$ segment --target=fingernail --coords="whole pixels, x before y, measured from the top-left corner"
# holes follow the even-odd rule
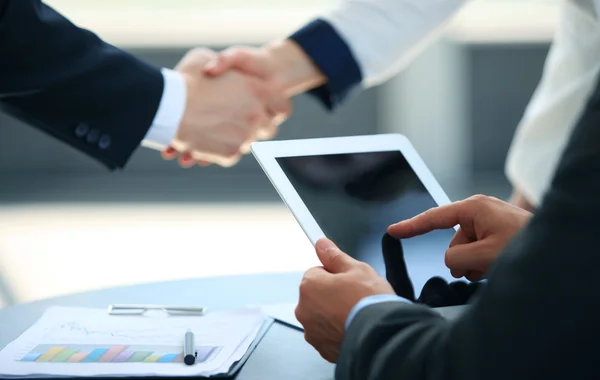
[[[328,251],[337,248],[335,244],[330,240],[326,238],[324,238],[317,241],[316,246],[317,249],[323,251]]]
[[[193,164],[193,158],[191,154],[186,152],[180,155],[180,164],[184,165],[185,166]]]
[[[174,150],[164,150],[161,155],[162,155],[162,158],[166,160],[171,160],[176,158],[177,156],[177,152]]]
[[[215,60],[210,60],[205,66],[205,70],[211,70],[217,67],[217,61]]]

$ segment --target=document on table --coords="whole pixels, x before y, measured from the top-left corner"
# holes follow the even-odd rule
[[[130,316],[109,315],[105,309],[53,307],[47,310],[39,320],[18,338],[6,346],[0,353],[0,378],[97,376],[112,377],[153,376],[196,376],[205,377],[229,373],[233,365],[244,356],[270,320],[258,309],[248,309],[232,312],[215,312],[200,316]],[[189,366],[184,364],[182,358],[184,335],[188,329],[194,333],[197,353],[196,364]]]
[[[300,323],[295,316],[295,309],[298,303],[283,303],[281,304],[272,304],[264,305],[260,306],[263,313],[271,317],[280,322],[296,328],[302,330],[303,330],[303,326]]]

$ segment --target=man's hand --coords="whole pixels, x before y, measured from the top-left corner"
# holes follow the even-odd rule
[[[292,41],[286,40],[281,42],[275,42],[260,48],[240,47],[232,47],[216,55],[211,56],[210,60],[204,64],[202,69],[207,76],[218,78],[233,74],[238,75],[242,73],[250,77],[248,81],[252,80],[266,84],[270,90],[283,94],[288,99],[311,88],[321,85],[327,80],[300,47]],[[257,130],[257,138],[264,139],[269,139],[273,137],[278,127],[290,114],[291,106],[287,106],[285,112],[271,113],[269,128]],[[176,147],[169,147],[163,153],[164,159],[172,159],[178,156]],[[181,164],[188,167],[195,164],[195,160],[188,154],[183,154],[180,159]],[[204,160],[197,160],[200,165],[207,165],[210,161]],[[247,144],[242,150],[247,150]],[[233,99],[230,104],[235,105]]]
[[[310,58],[294,41],[285,40],[271,43],[260,48],[242,47],[231,47],[218,54],[217,58],[209,62],[206,67],[206,74],[213,76],[219,76],[234,68],[248,75],[260,78],[269,82],[286,93],[287,97],[292,97],[326,82],[326,78]]]
[[[325,359],[330,362],[336,361],[344,334],[346,320],[352,308],[364,297],[381,294],[395,294],[393,289],[389,283],[378,275],[373,268],[362,262],[357,261],[337,248],[334,243],[326,239],[320,239],[316,245],[316,252],[323,266],[310,269],[305,274],[300,286],[300,296],[298,305],[295,312],[297,318],[304,328],[306,341],[314,347],[321,355]]]
[[[233,71],[224,74],[216,78],[206,76],[204,68],[209,61],[216,58],[215,53],[205,49],[193,49],[184,56],[175,69],[183,75],[187,88],[187,104],[181,123],[171,148],[163,152],[163,157],[167,159],[175,158],[178,153],[183,153],[179,163],[186,168],[193,165],[195,160],[218,164],[222,166],[230,166],[236,163],[242,154],[247,152],[250,143],[260,138],[269,138],[276,134],[277,128],[274,120],[286,117],[291,111],[291,103],[283,93],[265,81]]]
[[[471,281],[481,280],[497,256],[513,237],[530,219],[532,214],[518,207],[492,197],[477,195],[462,201],[431,209],[411,219],[389,226],[388,233],[398,238],[408,238],[427,233],[439,229],[448,229],[460,224],[460,227],[450,242],[450,246],[445,255],[445,262],[454,277],[459,278],[464,276]]]

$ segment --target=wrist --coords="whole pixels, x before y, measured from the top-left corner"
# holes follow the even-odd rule
[[[282,41],[273,42],[265,46],[265,48],[273,63],[275,73],[275,79],[286,93],[290,97],[307,91],[313,88],[323,85],[328,80],[325,76],[313,62],[311,58],[305,53],[303,49],[292,40],[287,39]]]
[[[174,138],[176,134],[184,114],[186,106],[187,88],[187,83],[185,77],[176,71],[164,68],[161,71],[164,83],[162,96],[157,111],[150,127],[140,145],[154,149],[161,150],[167,147]]]
[[[197,116],[193,111],[193,104],[199,104],[198,93],[198,89],[200,86],[198,79],[193,76],[183,72],[180,72],[185,84],[186,92],[185,104],[180,121],[177,128],[177,131],[171,145],[178,150],[183,151],[189,148],[182,142],[188,140],[189,127],[194,124],[194,120]]]

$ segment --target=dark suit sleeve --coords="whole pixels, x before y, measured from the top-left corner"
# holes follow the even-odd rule
[[[288,38],[298,44],[327,78],[327,83],[308,92],[322,103],[327,109],[332,110],[344,103],[350,95],[358,90],[363,77],[360,67],[350,47],[333,26],[323,19],[315,19],[294,33]]]
[[[164,83],[160,70],[102,41],[89,31],[77,27],[48,6],[36,0],[0,0],[0,105],[4,111],[40,129],[98,160],[111,169],[123,167],[146,134],[156,113],[162,94]],[[28,142],[19,142],[26,146]]]
[[[404,303],[385,303],[369,306],[359,312],[346,333],[337,365],[335,377],[339,380],[442,380],[488,380],[597,379],[600,335],[599,317],[600,301],[598,275],[600,257],[600,87],[595,92],[571,137],[550,188],[531,222],[505,249],[490,272],[489,281],[467,312],[455,321],[444,320],[431,309]]]

